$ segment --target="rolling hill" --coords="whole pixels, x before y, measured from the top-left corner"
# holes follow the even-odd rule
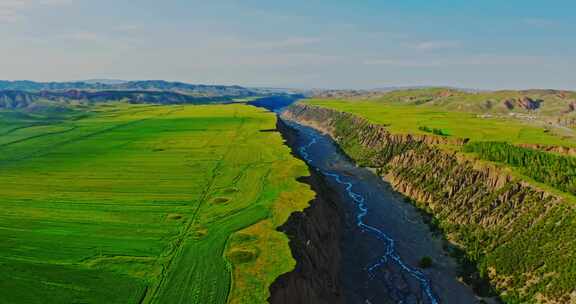
[[[341,99],[370,101],[394,105],[405,105],[456,112],[464,112],[484,115],[488,118],[492,116],[507,116],[523,120],[535,120],[567,127],[576,127],[576,92],[555,90],[533,90],[515,91],[511,90],[495,91],[475,91],[450,88],[417,88],[396,90],[390,92],[352,91],[348,93],[333,94],[317,94],[318,99]]]
[[[62,107],[74,103],[98,103],[116,101],[123,101],[136,104],[148,103],[163,104],[201,104],[230,101],[235,97],[229,96],[195,96],[169,91],[122,91],[118,90],[104,91],[90,91],[76,90],[54,91],[45,91],[33,92],[17,90],[0,90],[0,109],[33,109],[42,105],[56,107]]]

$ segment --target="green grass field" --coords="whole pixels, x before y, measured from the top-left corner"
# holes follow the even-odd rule
[[[576,141],[546,131],[544,127],[512,119],[496,118],[480,118],[476,113],[446,110],[442,107],[409,105],[392,102],[384,102],[376,100],[330,100],[313,99],[305,101],[310,104],[334,109],[359,115],[375,123],[387,125],[389,130],[393,133],[427,134],[419,128],[424,127],[440,129],[451,136],[470,139],[476,141],[503,141],[515,144],[536,144],[570,146],[576,146]]]
[[[429,130],[439,130],[445,135],[450,137],[467,138],[471,140],[468,146],[475,145],[488,147],[501,143],[506,143],[514,145],[525,144],[533,144],[549,146],[555,146],[576,147],[576,141],[572,138],[568,138],[546,130],[544,127],[521,121],[496,117],[488,118],[479,117],[476,113],[448,110],[444,106],[429,104],[423,105],[397,102],[401,99],[418,97],[421,92],[429,93],[429,90],[417,90],[387,93],[387,100],[375,99],[355,99],[345,100],[323,99],[309,99],[302,102],[309,104],[350,113],[360,116],[374,123],[384,125],[391,133],[402,134],[424,134],[436,136]],[[573,166],[566,168],[557,168],[545,162],[536,165],[525,160],[523,166],[513,165],[503,159],[513,159],[513,155],[506,154],[497,161],[492,157],[468,151],[467,146],[439,145],[442,149],[454,151],[473,159],[491,161],[503,167],[508,167],[514,175],[527,181],[541,188],[561,196],[570,201],[576,201],[572,190],[575,179]],[[565,174],[558,181],[552,182],[550,178],[541,177],[542,172],[561,172]],[[569,164],[573,163],[572,156],[559,155],[555,156]],[[543,157],[551,152],[538,152]],[[531,149],[518,148],[530,153]],[[452,100],[452,106],[456,106],[456,101]],[[462,104],[470,104],[465,99]]]
[[[291,270],[294,265],[286,236],[274,230],[294,211],[304,209],[314,193],[294,179],[307,173],[306,165],[291,156],[279,133],[268,131],[275,128],[275,115],[244,104],[192,106],[131,105],[116,103],[43,116],[0,111],[0,268],[0,303],[227,303],[247,303],[262,302],[268,297],[268,286],[280,274]]]

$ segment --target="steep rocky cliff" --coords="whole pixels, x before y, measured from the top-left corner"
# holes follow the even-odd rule
[[[362,165],[377,168],[378,172],[398,191],[413,199],[418,207],[433,215],[436,223],[446,236],[465,250],[467,259],[473,262],[477,269],[477,273],[466,279],[473,284],[481,278],[488,279],[506,303],[576,303],[576,211],[572,202],[568,202],[560,196],[543,190],[512,175],[508,170],[495,165],[477,161],[457,152],[451,152],[438,148],[438,144],[463,145],[467,140],[445,138],[439,136],[390,134],[384,126],[376,125],[352,114],[301,104],[290,107],[282,117],[318,129],[334,138],[346,153]]]
[[[337,199],[332,192],[328,191],[323,179],[314,172],[311,172],[311,176],[303,181],[310,183],[313,189],[318,195],[306,210],[292,214],[288,221],[279,229],[289,236],[292,253],[297,263],[295,270],[280,276],[270,288],[271,295],[269,302],[273,304],[290,304],[294,303],[307,304],[335,304],[344,303],[344,296],[341,290],[340,279],[340,242],[342,230],[342,221],[338,205],[334,203]],[[278,127],[287,141],[293,140],[292,135],[293,130],[286,126],[279,120]]]
[[[563,155],[576,156],[576,148],[572,147],[558,146],[543,145],[535,144],[521,144],[517,146],[533,149],[561,154]]]

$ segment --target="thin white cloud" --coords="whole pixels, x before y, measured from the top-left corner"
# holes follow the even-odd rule
[[[558,25],[558,22],[555,20],[543,18],[527,18],[523,20],[523,24],[535,27],[550,27]]]
[[[60,38],[68,40],[78,41],[85,42],[92,42],[105,40],[106,38],[103,34],[92,32],[80,31],[82,32],[75,32],[67,34],[61,35]]]
[[[0,24],[5,23],[14,23],[18,21],[20,19],[18,15],[17,15],[15,11],[7,10],[1,10],[0,8]]]
[[[318,43],[322,41],[322,39],[317,37],[291,37],[283,40],[271,41],[262,41],[243,43],[243,46],[239,46],[242,48],[253,49],[271,49],[284,48],[304,46]]]
[[[501,55],[482,54],[478,55],[474,55],[447,61],[444,63],[447,65],[495,65],[500,66],[511,65],[515,66],[522,65],[530,66],[531,65],[536,65],[543,66],[548,64],[553,61],[554,58],[539,56],[513,55]]]
[[[129,41],[134,42],[133,34],[138,33],[143,30],[143,27],[136,25],[126,24],[128,25],[121,25],[109,28],[108,30],[91,31],[87,30],[81,30],[66,32],[59,35],[53,37],[53,38],[76,42],[102,42],[117,43],[122,41],[127,42]]]
[[[68,5],[72,4],[74,0],[40,0],[39,3],[45,5]]]
[[[25,17],[25,11],[38,6],[52,6],[67,5],[72,4],[74,0],[0,0],[0,23],[14,23],[24,19]]]
[[[447,49],[460,48],[462,45],[462,43],[458,41],[425,41],[423,42],[417,43],[414,47],[415,49],[422,50],[432,50]]]
[[[0,8],[5,9],[15,9],[24,6],[30,2],[32,1],[28,0],[0,0]]]
[[[376,59],[366,60],[362,63],[366,65],[380,65],[410,68],[428,68],[452,66],[477,66],[481,65],[506,66],[526,66],[535,65],[544,66],[549,64],[554,61],[551,58],[539,56],[525,56],[519,55],[515,56],[503,55],[480,54],[446,59],[424,60],[417,58],[387,59]]]
[[[12,23],[17,22],[20,18],[18,11],[24,7],[28,1],[20,0],[0,0],[0,23]]]
[[[113,28],[114,31],[126,33],[134,32],[142,30],[143,28],[142,26],[133,24],[122,24],[124,25],[119,25]]]
[[[214,57],[204,56],[202,60],[193,62],[190,62],[190,66],[201,68],[221,67],[225,68],[230,66],[256,68],[256,67],[265,68],[277,68],[302,67],[319,66],[337,64],[341,62],[342,58],[337,56],[322,55],[318,54],[299,53],[291,54],[280,53],[278,54],[262,54],[244,55],[232,58],[233,57]]]
[[[392,59],[376,59],[372,60],[368,60],[364,61],[364,65],[380,65],[400,67],[411,68],[424,68],[437,67],[443,65],[439,62],[427,62],[414,60]]]

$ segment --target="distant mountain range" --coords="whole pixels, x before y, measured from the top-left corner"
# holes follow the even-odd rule
[[[239,86],[209,85],[192,84],[159,80],[131,81],[100,79],[72,82],[49,82],[19,81],[0,81],[0,109],[15,109],[34,110],[39,108],[43,109],[47,107],[61,107],[74,102],[89,103],[113,101],[122,101],[133,103],[180,104],[198,104],[220,102],[228,102],[234,99],[241,98],[271,95],[273,92],[257,89],[251,89]]]
[[[17,90],[0,90],[0,109],[36,109],[40,105],[46,106],[47,104],[51,104],[55,106],[60,106],[75,102],[84,102],[93,103],[113,101],[123,101],[131,103],[177,104],[202,104],[220,102],[230,102],[235,97],[227,96],[196,96],[167,91],[87,91],[77,90],[55,91],[42,91],[36,92]]]
[[[114,80],[92,80],[73,82],[37,82],[23,80],[25,81],[0,81],[0,90],[7,90],[31,92],[80,90],[85,91],[165,91],[172,92],[199,97],[218,97],[222,96],[233,97],[248,97],[258,95],[259,90],[255,89],[251,89],[239,86],[209,85],[191,84],[180,82],[171,82],[160,80],[130,81]]]
[[[84,82],[89,83],[110,84],[111,85],[116,84],[120,84],[130,82],[125,80],[111,79],[90,79],[88,80],[84,80],[80,82]]]

